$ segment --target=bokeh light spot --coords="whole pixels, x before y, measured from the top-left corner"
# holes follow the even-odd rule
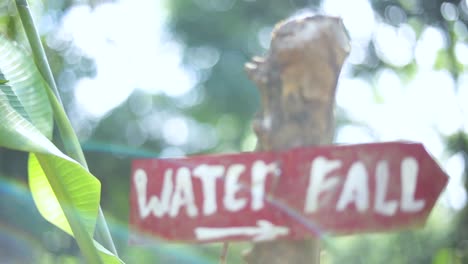
[[[163,137],[167,143],[172,145],[179,146],[184,144],[187,142],[189,133],[189,129],[187,123],[185,119],[180,117],[174,117],[165,121],[163,125],[162,130]]]

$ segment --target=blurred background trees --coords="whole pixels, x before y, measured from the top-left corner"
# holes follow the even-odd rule
[[[468,2],[464,0],[452,1],[430,0],[322,0],[169,0],[165,1],[151,0],[88,1],[30,0],[32,7],[68,112],[83,145],[91,170],[102,182],[102,204],[123,259],[130,263],[217,263],[219,245],[169,245],[161,241],[146,247],[127,246],[127,229],[130,161],[138,157],[177,157],[202,153],[219,153],[253,151],[256,140],[249,123],[259,106],[259,94],[244,72],[243,65],[251,56],[264,54],[269,46],[270,34],[275,23],[290,16],[302,16],[317,12],[341,16],[352,40],[352,51],[342,72],[337,95],[337,126],[335,138],[337,143],[356,143],[395,140],[410,140],[422,142],[437,159],[450,176],[450,183],[424,229],[390,234],[376,234],[333,239],[324,243],[323,263],[468,263],[468,212],[466,208],[468,156]],[[40,218],[28,193],[25,168],[26,155],[0,148],[0,259],[12,258],[28,264],[32,258],[37,263],[74,263],[79,254],[73,240]],[[12,0],[0,0],[0,33],[25,45],[25,40]],[[240,263],[240,251],[249,245],[236,244],[229,254],[231,263]]]

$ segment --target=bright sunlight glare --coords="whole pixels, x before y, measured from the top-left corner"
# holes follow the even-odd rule
[[[71,38],[76,46],[86,55],[91,57],[96,65],[96,76],[92,78],[85,78],[78,81],[75,90],[75,103],[92,117],[98,119],[126,100],[135,89],[141,89],[150,93],[164,93],[170,96],[180,96],[188,92],[197,81],[197,77],[181,66],[181,46],[169,38],[164,26],[165,16],[159,1],[145,0],[122,0],[116,2],[101,4],[92,9],[86,5],[77,5],[72,7],[63,18],[59,35],[65,38]]]

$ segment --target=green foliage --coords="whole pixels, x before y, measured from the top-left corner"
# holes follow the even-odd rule
[[[0,95],[0,145],[9,148],[28,152],[51,153],[59,155],[60,152],[36,126],[43,127],[51,127],[51,124],[33,123],[33,119],[30,119],[28,114],[31,110],[30,105],[36,107],[36,104],[29,104],[23,105],[19,98],[13,91],[18,90],[9,85],[15,82],[10,79],[8,83],[0,85],[1,90]],[[49,108],[47,97],[46,101],[35,101]],[[5,38],[1,42],[2,43],[6,42]]]
[[[73,235],[72,231],[62,208],[68,206],[70,211],[74,211],[82,217],[87,234],[93,234],[94,230],[99,201],[100,189],[100,184],[98,180],[90,174],[80,165],[75,162],[64,159],[53,155],[41,154],[30,154],[28,167],[29,173],[29,183],[31,191],[37,207],[41,214],[49,221],[67,233]],[[57,178],[63,178],[60,182],[56,181]]]
[[[447,137],[445,141],[446,141],[447,148],[452,155],[454,153],[461,152],[465,154],[468,158],[468,134],[465,133],[461,131],[457,133],[449,136],[450,137]]]
[[[0,71],[4,80],[0,86],[0,146],[31,153],[29,167],[29,178],[31,191],[36,204],[42,215],[49,221],[76,238],[85,257],[92,263],[100,263],[100,254],[110,261],[106,263],[120,263],[118,259],[102,247],[98,246],[101,253],[97,252],[95,245],[91,238],[94,232],[94,228],[99,206],[100,182],[78,163],[61,152],[49,139],[52,133],[52,116],[50,104],[46,94],[48,88],[31,62],[23,52],[2,36],[0,40],[0,48],[2,56],[0,60]]]
[[[43,217],[55,225],[76,238],[85,257],[93,263],[100,263],[96,250],[91,239],[93,232],[99,205],[100,184],[98,180],[88,173],[83,167],[72,160],[65,157],[59,157],[54,155],[38,153],[34,154],[31,153],[29,160],[29,179],[30,187],[35,203]]]
[[[8,85],[3,85],[1,90],[7,98],[10,105],[24,118],[31,122],[44,135],[48,138],[52,138],[52,129],[53,125],[52,118],[52,111],[47,99],[46,89],[46,85],[43,81],[32,60],[26,57],[25,52],[1,35],[0,36],[0,68],[1,72],[0,79],[5,80],[1,83],[5,84],[8,79]]]

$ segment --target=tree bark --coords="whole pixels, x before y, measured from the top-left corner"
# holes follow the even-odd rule
[[[349,39],[341,20],[336,17],[314,16],[292,19],[278,24],[273,31],[270,49],[265,58],[254,57],[251,62],[246,64],[246,70],[251,80],[255,82],[260,91],[262,107],[253,122],[253,127],[258,138],[257,150],[261,151],[282,150],[303,146],[331,144],[334,134],[334,120],[333,116],[336,86],[341,67],[349,51]],[[300,263],[315,264],[320,262],[320,253],[319,242],[316,238],[305,241],[277,241],[258,243],[245,255],[246,262],[250,264]]]

